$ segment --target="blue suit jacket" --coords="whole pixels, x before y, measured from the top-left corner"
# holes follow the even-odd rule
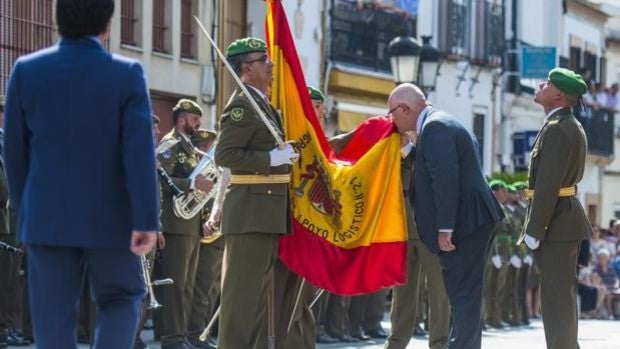
[[[128,247],[132,230],[158,230],[158,194],[154,161],[154,151],[149,97],[142,68],[138,62],[110,54],[94,39],[85,37],[77,40],[61,39],[57,45],[20,58],[16,62],[10,77],[5,110],[5,130],[4,151],[11,205],[19,212],[19,238],[26,243],[61,246],[90,247]]]
[[[477,142],[472,134],[454,117],[438,109],[431,109],[427,115],[422,131],[418,137],[414,163],[414,178],[410,192],[415,193],[411,197],[415,212],[417,227],[422,240],[432,252],[438,253],[437,233],[439,229],[453,229],[453,242],[457,245],[458,241],[474,233],[484,224],[498,221],[503,218],[503,214],[486,181],[482,171]]]

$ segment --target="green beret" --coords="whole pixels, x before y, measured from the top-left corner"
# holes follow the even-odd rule
[[[151,114],[153,123],[156,124],[158,124],[160,122],[160,118],[156,115],[155,114]]]
[[[518,190],[526,189],[528,186],[529,185],[525,182],[523,181],[520,181],[512,183],[512,187],[513,186]]]
[[[548,76],[548,80],[557,88],[561,91],[567,94],[571,95],[580,96],[587,92],[587,86],[583,79],[580,75],[576,73],[571,70],[563,68],[554,68],[549,72]]]
[[[233,56],[241,54],[245,54],[255,52],[267,52],[266,46],[263,40],[256,38],[250,37],[234,40],[228,47],[226,51],[226,57],[229,58]]]
[[[198,129],[191,137],[191,142],[196,146],[200,145],[201,143],[209,141],[216,138],[216,133],[212,131],[205,129]]]
[[[196,114],[202,116],[203,112],[200,106],[195,102],[191,100],[187,99],[180,99],[177,103],[173,108],[173,111],[181,110],[190,113]]]
[[[507,190],[512,193],[516,193],[517,192],[517,188],[514,185],[508,184],[506,187]]]
[[[0,111],[4,112],[5,97],[4,95],[0,95]]]
[[[506,183],[502,180],[498,179],[494,179],[489,182],[489,186],[490,186],[492,190],[496,190],[501,187],[502,188],[507,189],[507,187]]]
[[[318,89],[312,86],[308,86],[307,88],[310,96],[312,100],[316,100],[323,101],[325,100],[325,97],[323,93]]]

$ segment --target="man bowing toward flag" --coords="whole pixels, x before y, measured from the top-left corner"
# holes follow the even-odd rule
[[[414,179],[410,190],[418,229],[422,240],[432,252],[438,254],[443,269],[444,281],[451,307],[453,322],[448,348],[468,349],[481,347],[481,304],[484,268],[489,244],[493,237],[492,230],[496,223],[504,217],[487,184],[481,169],[477,143],[471,133],[455,117],[431,106],[420,89],[411,83],[398,85],[391,93],[388,101],[393,119],[400,133],[416,130],[418,136],[414,166]]]

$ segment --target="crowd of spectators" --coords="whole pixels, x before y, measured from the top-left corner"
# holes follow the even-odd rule
[[[593,226],[593,234],[590,240],[583,243],[580,255],[578,275],[579,279],[578,290],[580,301],[581,318],[611,319],[620,319],[620,219],[611,223],[609,229],[602,229],[598,226]]]

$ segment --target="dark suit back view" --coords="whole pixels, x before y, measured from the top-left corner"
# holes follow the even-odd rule
[[[93,297],[98,309],[95,348],[131,348],[145,291],[139,258],[129,250],[132,231],[156,231],[158,224],[158,199],[149,98],[142,69],[139,63],[112,55],[105,50],[97,38],[84,36],[78,39],[61,39],[58,45],[18,59],[11,74],[5,111],[5,157],[11,204],[19,215],[19,239],[27,244],[29,288],[36,348],[75,348],[76,311],[84,274],[89,278]]]
[[[442,111],[428,107],[421,113],[422,123],[418,138],[414,166],[414,178],[411,190],[417,225],[422,240],[432,252],[438,253],[443,270],[445,287],[449,298],[452,311],[452,328],[448,348],[481,348],[481,303],[484,267],[494,224],[503,218],[501,209],[487,184],[482,171],[477,142],[471,133],[454,117]],[[452,242],[457,248],[450,252],[440,251],[437,240],[439,231],[453,231]]]

